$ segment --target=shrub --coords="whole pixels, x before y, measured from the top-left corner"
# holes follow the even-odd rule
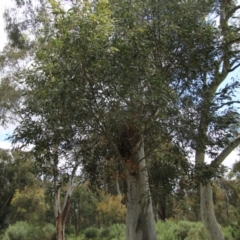
[[[74,234],[75,233],[75,229],[73,225],[66,225],[65,232],[67,235]]]
[[[109,227],[109,228],[111,240],[122,240],[122,239],[124,240],[125,238],[125,225],[123,224],[114,224]]]
[[[171,221],[168,221],[164,222],[158,222],[156,226],[157,231],[157,235],[159,239],[170,240],[193,240],[191,239],[198,240],[204,240],[208,239],[204,230],[202,223],[197,222],[181,221],[177,223]]]
[[[121,203],[122,197],[120,196],[116,196],[108,195],[107,197],[97,204],[97,211],[101,217],[101,218],[104,223],[104,224],[119,223],[123,223],[125,220],[126,210],[126,206],[125,206]]]
[[[175,235],[174,230],[177,226],[178,225],[173,222],[169,221],[163,222],[159,221],[156,226],[156,229],[157,235],[160,239],[169,240],[177,240],[176,236]]]
[[[20,222],[16,222],[14,225],[10,225],[6,231],[5,232],[2,239],[5,240],[33,240],[31,239],[38,240],[51,240],[53,236],[55,233],[55,227],[51,224],[47,224],[43,227],[33,226],[28,224],[27,222],[19,221]]]
[[[97,228],[93,227],[88,227],[90,228],[86,228],[84,231],[84,234],[86,238],[91,239],[96,238],[98,236],[99,230]]]
[[[235,222],[232,223],[228,226],[224,228],[223,229],[223,233],[226,240],[231,240],[240,239],[240,235],[239,224]]]
[[[100,235],[101,238],[105,238],[110,237],[110,232],[109,228],[105,228],[101,230]]]
[[[28,222],[20,221],[18,223],[17,221],[14,225],[10,225],[5,232],[4,237],[3,235],[3,240],[20,240],[27,239],[27,236],[30,229],[29,225],[26,223]]]
[[[43,232],[42,239],[47,240],[52,240],[56,233],[56,229],[54,225],[50,224],[46,224],[42,229],[42,234]]]

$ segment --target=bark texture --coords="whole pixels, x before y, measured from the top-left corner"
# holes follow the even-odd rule
[[[152,206],[152,203],[148,181],[148,176],[146,168],[144,149],[143,137],[136,143],[136,144],[132,151],[130,158],[126,160],[126,169],[127,195],[127,204],[126,227],[126,240],[157,240],[156,235],[154,217]]]
[[[73,183],[73,178],[70,178],[69,180],[69,184],[67,190],[63,207],[61,207],[60,194],[60,189],[58,189],[56,194],[55,195],[55,211],[56,229],[56,240],[65,240],[65,226],[66,222],[70,207],[70,204],[72,192],[74,188]]]
[[[208,236],[210,240],[224,240],[224,238],[222,234],[218,225],[216,217],[215,217],[213,200],[212,195],[212,186],[210,180],[209,181],[206,185],[200,184],[200,204],[201,216],[204,227]],[[196,164],[200,164],[204,163],[205,157],[205,153],[203,152],[197,152],[196,155]]]
[[[200,198],[201,204],[201,215],[203,224],[208,236],[210,240],[224,240],[224,238],[217,223],[216,217],[215,217],[213,201],[212,196],[212,188],[211,183],[207,183],[209,184],[203,185],[201,184],[200,188],[201,200]]]
[[[65,240],[65,226],[61,212],[58,212],[58,215],[56,219],[56,240]]]

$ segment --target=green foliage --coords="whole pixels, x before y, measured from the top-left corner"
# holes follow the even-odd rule
[[[97,207],[97,211],[100,215],[102,219],[105,224],[116,223],[123,223],[125,219],[126,211],[126,206],[121,203],[122,196],[116,196],[108,195],[100,202],[98,202]]]
[[[47,224],[45,224],[42,228],[43,233],[44,233],[47,240],[50,240],[50,236],[51,237],[55,235],[55,230],[56,232],[55,226],[49,223]]]
[[[4,235],[3,240],[18,240],[27,239],[28,232],[30,231],[30,226],[25,222],[20,221],[20,222],[15,223],[14,225],[10,225],[7,230],[6,230]]]
[[[171,135],[170,142],[174,140],[183,148],[207,151],[212,157],[227,145],[233,134],[228,128],[236,122],[238,115],[232,107],[234,103],[232,96],[239,83],[235,82],[215,92],[239,59],[239,51],[234,50],[239,38],[239,26],[228,26],[229,19],[220,19],[219,25],[206,20],[207,16],[220,12],[224,9],[231,13],[230,6],[221,5],[229,1],[220,1],[218,6],[211,5],[212,1],[208,1],[204,4],[200,1],[135,1],[130,6],[128,1],[73,1],[70,11],[64,11],[59,4],[52,0],[46,19],[50,19],[50,25],[44,21],[40,23],[32,37],[37,42],[32,60],[34,64],[30,67],[24,82],[24,100],[21,105],[22,121],[12,137],[14,143],[33,144],[36,160],[43,173],[51,177],[58,174],[58,151],[66,160],[66,169],[80,163],[77,159],[70,157],[69,152],[78,149],[85,149],[78,154],[82,156],[83,171],[89,179],[99,180],[104,165],[103,158],[114,157],[119,160],[127,155],[120,151],[119,141],[123,127],[133,126],[133,140],[143,136],[146,148],[146,155],[151,159],[151,152],[162,140],[162,133],[167,131]],[[13,46],[23,49],[29,45],[22,28],[9,13],[7,28]],[[167,194],[171,193],[176,188],[179,164],[168,164],[167,160],[163,165],[161,174],[154,172],[158,177],[171,170],[171,175],[158,180],[157,185],[166,181],[168,185]],[[164,237],[190,238],[189,233],[197,234],[197,226],[182,222],[177,226],[169,225],[170,233]],[[100,203],[97,210],[113,218],[110,204]],[[201,178],[212,178],[216,170],[210,171],[204,167],[199,170]],[[166,205],[167,198],[159,198],[157,201]],[[91,204],[89,212],[94,213],[95,204]],[[36,13],[31,7],[27,12]],[[135,146],[130,142],[130,147]]]
[[[177,222],[168,220],[165,222],[159,221],[156,225],[157,235],[158,239],[169,240],[207,240],[208,238],[203,227],[202,223],[198,222],[182,221]],[[125,240],[125,224],[114,224],[106,228],[98,229],[94,228],[95,233],[97,229],[99,234],[93,234],[87,239],[100,240]],[[240,234],[239,227],[237,223],[233,223],[227,227],[221,228],[223,233],[225,240],[233,240],[240,239]],[[88,237],[80,236],[68,236],[67,240],[83,240]],[[92,231],[91,229],[90,227],[90,231]]]
[[[124,224],[114,224],[106,228],[99,229],[94,227],[90,227],[84,230],[84,234],[85,238],[89,239],[106,240],[124,240],[125,238],[125,236],[126,228]]]
[[[100,233],[100,237],[103,238],[111,237],[110,236],[110,229],[108,228],[104,228],[102,229],[101,229]]]
[[[20,91],[18,90],[17,89],[11,81],[11,80],[7,78],[2,78],[0,84],[0,125],[5,126],[6,126],[6,124],[13,122],[14,118],[16,121],[16,111],[19,106],[18,107],[20,96]]]
[[[157,231],[157,235],[159,239],[170,240],[192,240],[190,239],[199,240],[206,240],[207,238],[206,233],[205,235],[204,229],[202,224],[198,222],[180,221],[176,223],[171,221],[168,221],[164,222],[158,222],[156,226]]]
[[[68,235],[74,234],[75,232],[74,226],[72,225],[66,225],[65,229],[65,233]]]
[[[87,239],[93,239],[98,237],[99,233],[99,229],[98,229],[94,227],[88,227],[90,228],[86,228],[84,231],[84,234]]]
[[[31,239],[38,240],[51,240],[53,236],[55,233],[55,228],[53,225],[49,224],[48,224],[41,228],[37,226],[30,225],[26,222],[22,221],[19,221],[14,224],[9,226],[6,230],[4,234],[2,239],[5,240],[33,240]]]
[[[75,225],[74,226],[77,234],[83,229],[84,229],[91,226],[96,224],[96,211],[98,202],[100,202],[103,198],[103,194],[100,194],[100,191],[93,191],[88,187],[88,183],[76,188],[72,195],[70,207],[69,218],[68,218],[70,223]]]
[[[11,208],[12,210],[11,202],[14,195],[17,189],[22,190],[27,186],[30,188],[34,185],[36,186],[39,184],[39,180],[37,179],[35,174],[32,168],[32,160],[27,154],[20,152],[0,149],[0,184],[2,187],[3,191],[0,192],[0,228],[4,228],[7,225],[12,223],[16,220],[14,219],[15,215],[11,216]],[[22,220],[24,219],[19,219]]]
[[[13,216],[14,220],[20,221],[18,220],[26,221],[34,223],[38,222],[39,224],[44,222],[46,219],[45,220],[45,215],[49,207],[45,202],[45,200],[44,189],[39,187],[25,187],[22,191],[16,190],[12,200],[11,203]]]
[[[223,231],[223,235],[224,233],[225,240],[233,240],[240,239],[240,236],[239,223],[235,222],[232,222],[230,225],[222,229]]]
[[[109,239],[116,240],[124,240],[125,238],[125,233],[126,229],[125,231],[126,228],[124,224],[114,224],[109,227],[110,232],[110,236],[111,238]]]

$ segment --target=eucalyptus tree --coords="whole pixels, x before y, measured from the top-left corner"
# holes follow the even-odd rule
[[[80,179],[76,179],[76,175],[79,170],[82,158],[82,150],[80,146],[82,142],[83,137],[79,134],[79,130],[69,118],[68,109],[61,95],[56,91],[55,78],[62,78],[62,72],[53,76],[51,72],[51,65],[40,66],[39,62],[43,59],[39,49],[44,45],[46,48],[46,39],[48,35],[51,23],[50,15],[47,11],[47,2],[41,1],[33,3],[30,1],[16,1],[17,8],[6,11],[6,29],[9,36],[9,45],[11,45],[12,53],[18,56],[17,60],[31,62],[26,68],[17,75],[16,82],[21,89],[22,103],[17,111],[18,117],[22,120],[12,137],[12,142],[17,148],[20,147],[30,146],[31,152],[35,158],[35,164],[41,175],[51,179],[54,199],[54,213],[56,224],[57,239],[65,239],[65,226],[70,206],[71,195],[76,185],[80,184]],[[65,199],[62,204],[60,196],[61,191],[66,185]],[[19,12],[24,21],[18,22]],[[44,85],[46,82],[48,86]]]
[[[34,153],[42,167],[45,160],[54,166],[52,173],[58,176],[56,172],[60,162],[59,157],[74,152],[82,155],[84,167],[93,164],[94,168],[89,167],[89,173],[93,174],[106,157],[112,159],[122,166],[127,184],[126,199],[127,197],[126,239],[156,239],[154,219],[146,166],[146,160],[150,159],[152,151],[162,142],[166,140],[166,134],[179,147],[185,147],[187,125],[197,124],[197,117],[188,94],[201,86],[198,81],[203,69],[213,69],[216,58],[221,54],[215,48],[217,43],[215,28],[204,19],[211,12],[212,4],[193,1],[182,2],[176,1],[137,1],[133,2],[103,1],[96,2],[73,1],[66,7],[61,7],[62,2],[52,1],[46,2],[46,9],[43,20],[36,28],[34,58],[34,63],[26,74],[26,79],[24,83],[26,87],[24,104],[21,112],[24,118],[13,137],[14,142],[21,142],[25,144],[34,144]],[[182,122],[182,117],[190,108],[193,112]],[[24,39],[21,31],[17,28],[19,43]],[[202,97],[198,96],[192,103],[196,103]],[[63,239],[62,235],[56,239]],[[80,163],[74,159],[74,163]],[[194,120],[190,119],[193,114]]]
[[[79,169],[82,160],[85,153],[88,149],[86,145],[88,137],[84,136],[84,132],[85,124],[81,124],[81,128],[74,125],[74,119],[69,114],[71,106],[66,103],[63,97],[56,88],[56,84],[60,83],[62,79],[61,72],[52,73],[52,67],[48,62],[45,66],[43,63],[39,69],[40,65],[36,56],[35,61],[36,67],[32,66],[28,71],[24,84],[28,87],[23,90],[24,97],[23,106],[18,112],[22,119],[21,123],[15,130],[11,138],[13,144],[16,144],[16,148],[31,147],[31,152],[35,158],[35,163],[40,175],[44,176],[51,180],[52,184],[52,190],[54,198],[54,213],[56,224],[57,239],[65,239],[65,226],[69,210],[72,193],[75,187],[81,183],[81,178],[75,176],[80,174]],[[65,200],[61,204],[61,192],[63,188],[67,189],[65,193]],[[64,86],[64,90],[72,92],[73,89],[69,89],[70,86]],[[78,113],[78,122],[80,125],[80,110]]]
[[[185,136],[187,135],[191,146],[195,151],[195,155],[196,169],[202,169],[209,177],[207,181],[202,181],[200,188],[201,202],[201,210],[202,220],[208,235],[211,240],[224,238],[219,229],[214,212],[212,196],[212,188],[210,179],[216,173],[219,166],[225,159],[240,143],[240,139],[233,130],[239,119],[239,114],[237,108],[239,101],[236,96],[236,89],[239,88],[239,83],[235,77],[227,81],[224,86],[225,81],[240,66],[239,43],[240,38],[239,25],[239,11],[240,7],[236,1],[212,1],[212,5],[210,13],[207,18],[215,37],[209,40],[208,51],[199,54],[195,62],[198,68],[190,68],[186,67],[184,75],[187,71],[188,75],[184,78],[178,78],[182,80],[176,83],[176,87],[180,87],[179,94],[182,106],[187,112],[185,122]],[[205,161],[206,153],[213,160],[207,166]],[[204,175],[206,180],[207,175]]]
[[[82,110],[90,132],[97,139],[103,138],[112,152],[113,158],[122,163],[127,184],[127,216],[126,220],[127,230],[127,239],[156,239],[151,199],[145,162],[146,158],[157,145],[156,139],[164,141],[163,137],[157,138],[167,132],[170,136],[176,134],[179,120],[177,118],[179,105],[175,101],[177,97],[171,87],[178,81],[177,77],[186,78],[187,76],[184,72],[187,67],[198,70],[201,65],[194,54],[210,57],[208,53],[212,46],[209,42],[213,35],[212,28],[201,18],[210,10],[206,7],[202,8],[196,2],[180,3],[176,2],[169,4],[165,3],[137,2],[131,4],[122,2],[106,2],[102,1],[97,3],[77,3],[67,12],[58,5],[54,5],[55,23],[49,47],[38,53],[45,64],[50,63],[52,76],[62,73],[64,81],[59,81],[57,91],[67,103],[73,115],[72,121],[75,121],[76,114]],[[100,161],[105,156],[94,157],[91,153],[88,161]],[[76,88],[69,92],[66,91],[69,84],[76,84]],[[175,17],[169,16],[169,11],[176,12]],[[181,15],[185,10],[189,13],[187,17]],[[199,7],[200,11],[195,11],[195,7]],[[195,39],[191,37],[196,33]],[[76,119],[75,124],[79,126]]]

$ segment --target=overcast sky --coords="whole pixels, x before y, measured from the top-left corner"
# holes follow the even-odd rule
[[[0,0],[0,49],[1,51],[7,41],[7,38],[4,29],[4,25],[5,25],[2,15],[3,17],[4,10],[6,7],[10,7],[12,5],[12,1],[10,0]],[[11,146],[9,142],[4,141],[5,138],[12,133],[15,127],[14,125],[9,125],[8,128],[3,129],[5,128],[0,127],[0,148],[10,148]],[[231,167],[234,162],[239,158],[237,155],[238,152],[236,150],[232,152],[224,162],[224,165]],[[236,77],[236,76],[240,75],[240,70],[236,71],[232,74],[232,77]]]

